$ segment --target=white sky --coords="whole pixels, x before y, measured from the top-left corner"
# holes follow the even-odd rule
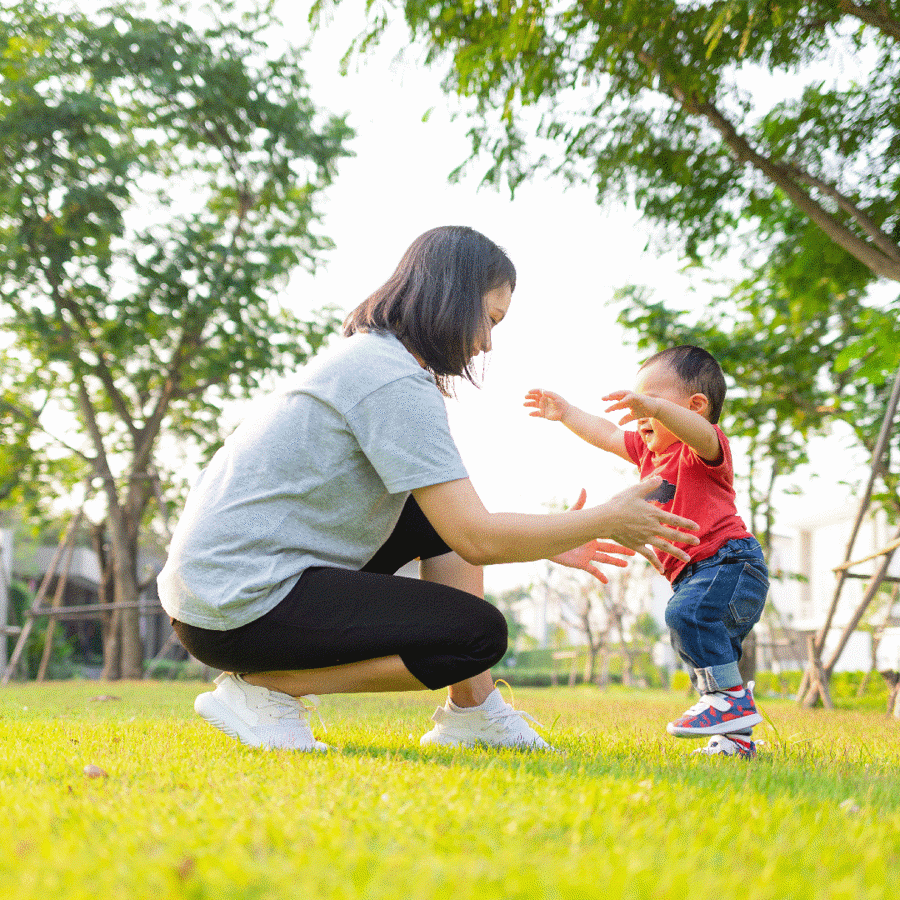
[[[476,488],[490,510],[542,511],[549,500],[573,500],[584,485],[590,502],[599,502],[635,480],[626,464],[581,442],[560,425],[530,418],[521,405],[525,390],[537,386],[554,389],[588,410],[601,411],[599,397],[611,389],[630,386],[641,355],[626,344],[610,301],[615,287],[631,282],[650,284],[680,306],[686,302],[676,257],[660,258],[645,250],[648,233],[632,210],[598,208],[590,187],[564,189],[550,180],[524,186],[515,197],[478,187],[476,178],[451,186],[446,175],[469,155],[465,121],[452,121],[435,71],[392,66],[391,54],[382,52],[366,61],[364,70],[342,78],[338,73],[338,60],[360,27],[362,2],[346,0],[327,31],[314,38],[307,68],[314,102],[337,113],[347,112],[358,136],[353,145],[357,157],[342,162],[336,185],[329,191],[322,230],[337,243],[328,263],[315,277],[299,272],[290,283],[287,300],[298,309],[333,303],[343,310],[352,309],[388,277],[409,243],[424,230],[443,224],[470,224],[507,249],[518,270],[518,285],[507,320],[493,332],[493,350],[482,390],[463,388],[458,401],[449,402],[451,425]],[[833,443],[818,454],[814,468],[828,467],[835,475],[815,483],[815,498],[784,500],[787,517],[844,504],[848,492],[834,482],[846,474],[848,462],[834,459]],[[532,580],[530,566],[493,566],[486,577],[489,591]],[[293,40],[303,41],[309,32],[304,19],[308,4],[281,0],[286,29]],[[422,113],[433,108],[426,123]]]

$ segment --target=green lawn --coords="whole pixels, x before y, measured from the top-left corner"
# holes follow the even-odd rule
[[[760,702],[770,721],[754,735],[767,742],[754,762],[691,756],[698,744],[667,737],[664,723],[688,706],[685,694],[575,688],[515,690],[515,702],[542,721],[559,754],[420,749],[417,742],[440,695],[421,694],[323,698],[321,712],[329,730],[313,729],[337,750],[326,755],[248,750],[223,736],[193,716],[192,701],[203,685],[178,682],[125,683],[61,682],[0,688],[0,891],[5,900],[75,898],[280,898],[320,900],[331,898],[556,898],[827,898],[883,898],[895,893],[900,878],[900,723],[877,713],[802,711],[789,701]],[[107,776],[87,777],[88,765],[101,767]]]

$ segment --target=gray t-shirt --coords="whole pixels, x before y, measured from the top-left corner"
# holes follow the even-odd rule
[[[468,477],[450,431],[444,400],[434,381],[394,335],[378,333],[357,333],[315,359],[293,383],[259,404],[227,440],[193,486],[172,540],[168,560],[157,581],[165,612],[181,622],[212,630],[229,630],[253,621],[278,605],[307,567],[321,565],[360,570],[388,538],[412,489]]]

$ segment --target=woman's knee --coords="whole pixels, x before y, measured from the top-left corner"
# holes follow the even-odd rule
[[[483,608],[481,619],[477,626],[472,628],[472,634],[473,642],[476,646],[479,657],[485,661],[485,670],[496,664],[505,655],[508,645],[508,623],[502,612],[485,600]]]

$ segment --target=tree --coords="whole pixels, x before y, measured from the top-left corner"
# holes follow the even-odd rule
[[[29,0],[0,10],[0,158],[4,174],[0,197],[0,401],[3,416],[0,446],[1,502],[51,506],[51,498],[97,493],[109,543],[114,601],[122,607],[105,674],[140,677],[142,662],[137,616],[139,538],[152,516],[154,502],[173,504],[190,446],[201,459],[220,442],[222,404],[256,390],[267,376],[303,364],[337,324],[328,309],[297,316],[278,301],[278,289],[297,265],[313,269],[330,242],[315,230],[321,193],[331,183],[352,133],[344,120],[319,110],[310,99],[299,48],[275,49],[269,9],[240,16],[230,4],[200,13],[165,4],[153,19],[116,5],[89,15]]]
[[[529,597],[526,589],[520,586],[502,591],[496,595],[488,593],[485,594],[485,599],[500,610],[503,614],[506,620],[508,628],[508,652],[513,652],[515,648],[520,635],[525,634],[525,627],[519,620],[517,614],[517,607]]]

